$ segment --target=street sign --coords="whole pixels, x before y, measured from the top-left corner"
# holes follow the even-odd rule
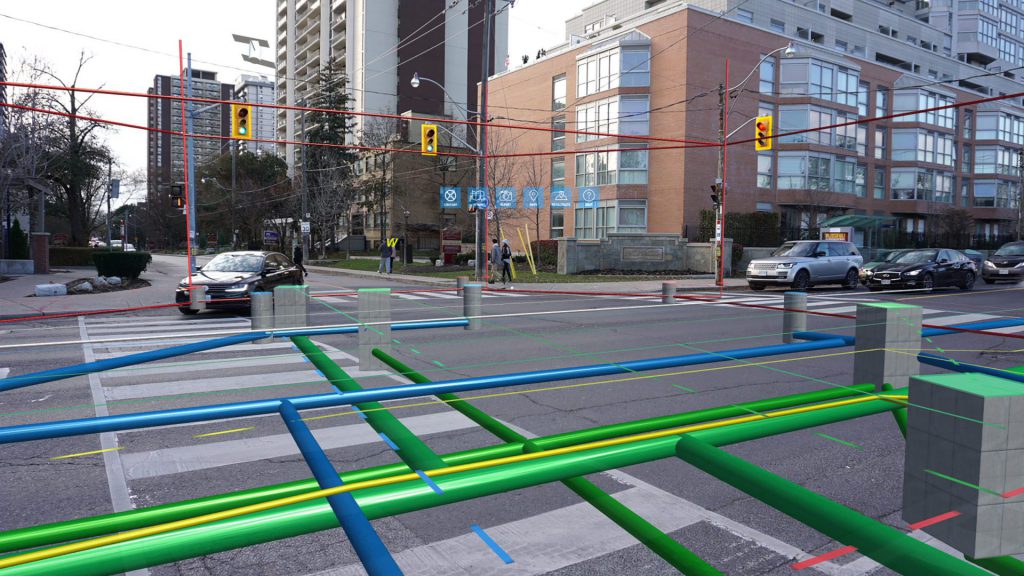
[[[517,200],[518,192],[516,188],[503,187],[496,189],[496,204],[498,209],[515,209],[517,206]]]
[[[599,201],[599,189],[596,187],[583,187],[578,189],[578,206],[582,208],[597,208]]]
[[[487,209],[486,216],[487,221],[492,221],[494,218],[494,210],[492,209]]]
[[[551,208],[567,208],[571,207],[571,191],[563,188],[553,188],[551,192]]]
[[[461,187],[443,186],[440,189],[440,206],[442,209],[453,208],[461,208],[462,204],[461,197]]]
[[[265,244],[278,244],[279,240],[279,232],[270,230],[265,230],[263,235]]]
[[[523,207],[527,209],[539,209],[544,207],[544,187],[527,187],[523,189]]]
[[[111,199],[115,199],[119,197],[119,191],[120,183],[119,179],[111,179],[109,186],[110,187],[109,191],[109,195]]]
[[[486,188],[470,188],[469,190],[468,203],[469,207],[478,208],[488,208],[488,192]]]
[[[311,230],[310,223],[309,221],[301,221],[300,228],[301,234],[305,235],[309,235]]]

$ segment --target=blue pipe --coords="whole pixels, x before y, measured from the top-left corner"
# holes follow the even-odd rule
[[[1008,319],[995,320],[955,325],[951,327],[958,328],[962,328],[974,330],[985,330],[999,328],[1019,326],[1024,325],[1024,319],[1018,318],[1012,318]],[[926,328],[922,330],[922,337],[927,337],[945,335],[957,333],[955,330],[951,330],[938,328]]]
[[[979,365],[960,362],[953,359],[928,353],[919,353],[918,360],[922,363],[954,371],[966,373],[982,373],[1013,381],[1024,383],[1024,374],[1003,370],[995,369]]]
[[[268,337],[285,338],[316,335],[356,333],[359,326],[347,326],[328,328],[307,328],[272,331],[251,332],[122,356],[114,358],[0,379],[0,392],[92,373],[135,365],[256,340]],[[396,323],[391,326],[391,330],[407,330],[464,326],[468,324],[467,319],[437,321]]]
[[[848,345],[842,338],[830,340],[775,345],[615,363],[583,366],[418,384],[395,386],[331,394],[311,395],[287,398],[298,410],[304,410],[400,399],[426,395],[435,395],[554,381],[567,380],[720,362],[731,359],[744,359],[844,347]],[[282,399],[270,399],[226,404],[89,418],[56,422],[20,425],[0,428],[0,444],[151,427],[276,413],[279,409]]]
[[[385,575],[394,575],[401,576],[402,572],[392,556],[375,531],[350,492],[327,497],[328,502],[367,572],[370,576]],[[280,405],[280,412],[282,417],[321,489],[331,488],[343,485],[337,472],[292,403],[284,399]]]
[[[848,345],[853,345],[855,342],[855,336],[850,336],[810,331],[799,331],[792,334],[793,338],[802,340],[813,341],[820,341],[834,339],[841,339]]]

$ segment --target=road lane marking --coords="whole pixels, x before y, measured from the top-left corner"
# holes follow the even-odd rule
[[[118,447],[102,449],[84,452],[69,454],[50,458],[51,461],[55,460],[59,460],[78,457],[99,454],[107,452],[119,450],[123,449],[123,446],[118,446]]]

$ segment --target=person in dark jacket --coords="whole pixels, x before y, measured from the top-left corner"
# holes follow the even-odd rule
[[[308,276],[308,271],[304,268],[303,261],[304,257],[302,243],[295,244],[293,251],[293,261],[299,269],[303,272],[304,276]]]
[[[502,283],[506,284],[506,276],[509,282],[512,280],[511,269],[512,252],[508,240],[504,240],[501,249],[502,277]]]
[[[380,260],[380,264],[378,269],[378,273],[385,273],[390,276],[392,272],[392,264],[393,252],[392,247],[388,246],[386,241],[381,241],[379,250]]]

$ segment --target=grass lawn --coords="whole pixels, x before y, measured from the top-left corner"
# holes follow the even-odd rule
[[[516,266],[517,275],[515,282],[524,284],[537,283],[612,282],[650,280],[670,280],[676,276],[648,275],[600,275],[590,274],[564,275],[540,270],[536,276],[531,273],[527,265]],[[453,279],[459,276],[473,276],[473,270],[460,270],[421,272],[423,264],[416,264],[412,266],[417,270],[413,272],[404,272],[405,265],[396,261],[393,271],[396,274],[407,274],[435,278],[448,278]],[[331,262],[330,267],[354,270],[377,272],[380,260],[354,259]]]

